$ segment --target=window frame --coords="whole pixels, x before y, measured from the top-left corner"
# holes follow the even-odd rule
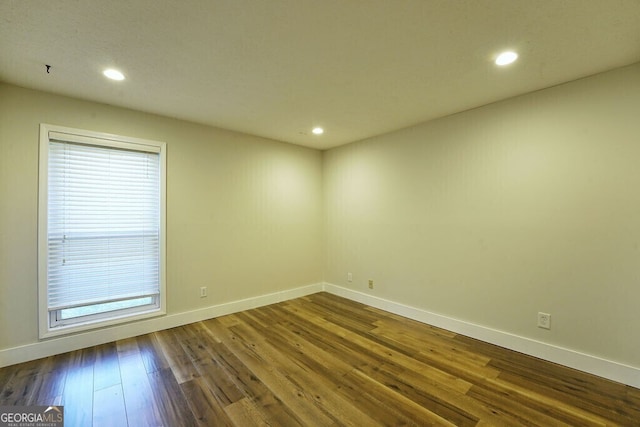
[[[38,297],[39,335],[41,339],[84,331],[166,315],[166,143],[157,141],[73,128],[41,123],[40,127],[39,146],[38,212]],[[159,268],[159,293],[156,307],[143,309],[125,309],[87,316],[71,323],[62,321],[52,322],[61,310],[50,312],[48,306],[48,187],[50,132],[61,133],[69,135],[69,142],[115,148],[136,149],[140,151],[152,151],[159,152],[160,205]],[[91,140],[90,144],[86,140]]]

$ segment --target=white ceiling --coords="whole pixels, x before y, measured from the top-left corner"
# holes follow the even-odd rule
[[[0,81],[26,87],[169,116],[307,146],[324,149],[405,127],[410,125],[640,61],[640,0],[99,0],[1,0],[0,5]],[[519,52],[519,62],[500,69],[492,62],[498,52],[508,48]],[[108,81],[100,72],[107,67],[118,67],[128,78],[122,82]],[[321,137],[309,132],[318,124],[327,130]],[[50,75],[45,72],[45,63],[52,66]]]

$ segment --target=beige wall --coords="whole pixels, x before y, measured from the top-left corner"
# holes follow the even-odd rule
[[[319,282],[322,278],[322,177],[321,152],[278,142],[152,115],[0,84],[0,350],[37,342],[37,207],[39,126],[40,122],[167,142],[168,163],[167,180],[167,291],[168,313],[173,314]],[[199,298],[199,286],[208,286],[208,298]]]
[[[36,266],[38,125],[42,122],[168,142],[168,312],[173,314],[324,281],[443,315],[626,364],[640,367],[640,342],[635,338],[640,320],[640,124],[640,64],[491,105],[324,152],[313,150],[185,122],[0,84],[0,350],[37,342]],[[537,311],[552,313],[551,331],[536,328]],[[209,286],[209,298],[199,299],[198,287]],[[367,279],[375,280],[375,290],[367,289]],[[354,282],[346,282],[348,271],[354,274]]]
[[[640,367],[640,342],[637,338],[640,321],[640,89],[640,65],[635,65],[462,113],[324,152],[324,185],[326,256],[325,281],[460,320]],[[535,327],[538,310],[552,314],[552,329],[548,331]],[[367,279],[374,279],[375,290],[368,290]],[[347,282],[347,272],[353,272],[353,283]]]

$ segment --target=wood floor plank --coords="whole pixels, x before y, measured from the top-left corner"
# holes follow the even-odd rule
[[[269,422],[263,418],[263,413],[259,409],[254,402],[247,398],[244,398],[228,406],[225,409],[226,414],[232,421],[235,426],[254,426],[256,427],[271,426]]]
[[[3,389],[3,393],[2,400],[4,405],[9,406],[15,406],[26,405],[30,402],[33,391],[39,387],[35,384],[31,376],[12,376]]]
[[[459,426],[468,425],[475,425],[474,421],[471,415],[460,411],[443,410],[435,405],[424,405],[404,393],[400,387],[395,382],[384,381],[380,382],[380,376],[376,375],[370,375],[371,371],[368,374],[359,370],[354,370],[347,375],[352,380],[356,380],[353,384],[358,385],[358,389],[363,389],[370,390],[371,396],[376,398],[379,402],[379,407],[390,407],[400,412],[400,416],[406,418],[410,419],[418,425],[455,425]],[[379,372],[379,369],[375,369],[374,372]]]
[[[295,333],[299,334],[324,349],[327,353],[336,355],[341,358],[352,367],[358,368],[363,365],[375,365],[384,363],[385,354],[376,353],[351,342],[347,337],[350,331],[349,331],[323,319],[316,317],[304,307],[297,307],[292,310],[287,307],[287,311],[295,315],[295,322],[287,323],[286,327],[293,329]]]
[[[312,370],[320,373],[326,377],[331,378],[348,373],[356,366],[362,366],[368,364],[378,364],[378,362],[356,355],[341,351],[345,349],[338,341],[332,347],[330,336],[321,334],[322,338],[301,325],[278,325],[272,328],[277,334],[270,335],[269,342],[278,347],[282,353],[293,360],[296,360],[298,364],[308,370]]]
[[[402,366],[417,372],[424,372],[428,371],[431,376],[439,378],[441,382],[459,390],[464,392],[470,388],[470,383],[448,374],[444,371],[434,369],[428,364],[422,363],[402,352],[396,347],[388,347],[376,340],[371,340],[371,334],[367,332],[362,336],[355,334],[348,330],[339,331],[339,326],[336,325],[327,327],[340,336],[344,336],[349,348],[347,351],[356,352],[361,359],[365,355],[377,355],[377,357],[359,365],[359,367],[364,369],[367,365],[372,366],[377,366],[386,363],[400,364]],[[354,366],[353,361],[348,366]]]
[[[603,394],[601,389],[595,392],[589,391],[591,388],[577,387],[573,387],[555,378],[547,379],[545,384],[540,383],[540,379],[537,373],[534,372],[535,380],[531,380],[527,374],[518,375],[511,373],[502,373],[499,378],[504,381],[515,384],[538,393],[558,400],[562,400],[575,406],[607,419],[613,420],[622,424],[630,422],[630,420],[640,420],[640,408],[629,405],[625,405],[616,409],[616,403],[621,402],[623,398],[612,398]],[[567,388],[571,390],[571,395],[566,392]]]
[[[213,357],[219,365],[223,367],[229,377],[251,402],[256,404],[258,411],[262,414],[262,418],[277,425],[302,425],[296,415],[283,404],[281,400],[277,398],[253,372],[249,369],[223,344],[216,344],[214,347],[216,351]],[[229,406],[237,405],[237,401]]]
[[[179,328],[173,328],[166,330],[160,331],[153,334],[155,336],[165,358],[177,379],[178,383],[190,380],[198,376],[197,371],[188,355],[184,350],[178,337],[180,335],[184,335],[184,331]]]
[[[4,388],[8,383],[13,376],[15,376],[20,365],[15,365],[15,367],[8,367],[0,368],[0,397],[2,396]]]
[[[640,420],[640,406],[631,404],[623,405],[616,405],[627,400],[626,390],[622,388],[616,383],[591,376],[585,376],[578,371],[562,366],[546,362],[529,356],[521,355],[519,359],[495,358],[489,364],[502,370],[500,379],[523,387],[544,395],[563,400],[572,405],[615,421],[622,424],[635,420]]]
[[[159,370],[169,368],[169,364],[164,355],[161,347],[155,334],[146,334],[135,338],[138,345],[143,362],[146,368],[147,373],[155,372]]]
[[[0,369],[0,405],[64,404],[67,425],[92,426],[253,426],[257,425],[352,426],[402,425],[515,426],[640,426],[640,390],[488,344],[333,295],[320,293],[220,317]]]
[[[208,384],[204,384],[203,377],[199,377],[185,382],[179,385],[186,399],[187,403],[199,426],[209,426],[232,427],[233,423],[225,411],[223,407],[210,391]]]
[[[367,379],[369,383],[369,389],[375,389],[375,384],[383,385],[388,390],[405,397],[444,420],[458,426],[474,426],[481,419],[469,411],[468,403],[463,404],[465,394],[453,392],[424,383],[418,388],[415,381],[401,379],[393,367],[388,370],[386,364],[372,369],[364,368],[363,371],[355,370],[359,377]]]
[[[185,330],[188,332],[182,347],[188,348],[191,359],[201,380],[198,384],[206,385],[213,398],[223,407],[232,404],[245,397],[223,366],[217,360],[214,356],[217,350],[215,346],[223,346],[227,345],[218,340],[209,342],[206,341],[208,334],[198,326],[197,328],[189,328]]]
[[[92,425],[95,427],[119,427],[128,425],[123,392],[121,384],[119,383],[114,385],[100,388],[94,392],[94,404]]]
[[[445,420],[432,413],[427,416],[419,411],[419,416],[413,420],[396,410],[397,406],[401,406],[401,402],[392,402],[392,405],[388,405],[372,396],[370,388],[366,394],[352,393],[361,383],[350,377],[346,376],[352,368],[338,359],[334,359],[328,354],[324,353],[324,350],[318,349],[310,351],[295,351],[296,354],[290,354],[291,358],[297,358],[301,360],[310,355],[320,354],[320,360],[325,362],[330,368],[339,365],[344,366],[344,375],[340,375],[336,378],[334,373],[328,371],[323,373],[323,377],[333,377],[333,383],[325,383],[323,388],[330,388],[337,394],[353,402],[354,398],[367,414],[384,425],[397,424],[411,424],[421,419],[421,424],[428,419],[436,420],[435,424],[448,424]],[[278,341],[280,351],[282,352],[288,341],[296,340],[286,328],[277,327],[278,332],[286,337],[284,341]],[[361,413],[351,418],[370,426],[373,421],[366,421]],[[309,344],[301,344],[299,339],[294,349],[309,348]],[[240,326],[235,326],[233,330],[237,330]],[[321,366],[315,366],[316,371]],[[274,334],[270,334],[272,340]],[[306,365],[312,365],[307,361]],[[414,407],[412,412],[416,412]]]
[[[245,323],[240,322],[229,329],[238,339],[232,339],[229,346],[237,357],[264,383],[268,385],[271,392],[289,408],[294,412],[304,425],[331,425],[336,422],[318,402],[318,397],[309,393],[292,378],[301,371],[299,367],[292,368],[280,352],[267,342],[262,334]]]
[[[577,407],[571,405],[561,400],[554,399],[517,385],[499,379],[492,379],[488,378],[478,382],[478,387],[483,387],[503,393],[507,395],[512,399],[570,425],[583,426],[596,426],[607,425],[607,422],[603,418]],[[474,388],[468,394],[472,395]]]
[[[304,309],[318,317],[328,321],[339,325],[343,328],[356,333],[365,333],[370,331],[376,327],[373,323],[376,316],[370,315],[362,310],[356,311],[352,309],[348,311],[342,311],[342,307],[348,310],[349,306],[332,303],[323,299],[315,299],[311,302],[303,305]],[[340,311],[332,311],[338,307]]]
[[[141,427],[162,425],[162,419],[154,399],[154,395],[150,385],[145,366],[141,356],[135,339],[117,341],[120,372],[121,372],[122,386],[125,402],[125,409],[129,426],[139,426]]]
[[[37,405],[55,406],[62,405],[62,398],[68,370],[67,367],[70,362],[70,353],[65,353],[51,357],[51,362],[50,369],[43,374],[43,378],[39,387],[35,388],[30,404]]]
[[[440,383],[435,383],[431,378],[419,374],[414,371],[400,370],[391,365],[386,365],[366,374],[381,382],[387,384],[407,397],[447,419],[452,419],[448,414],[459,412],[466,418],[477,419],[478,423],[482,420],[492,426],[509,426],[518,425],[524,420],[529,421],[487,400],[471,397],[469,391],[460,392],[447,387]],[[460,425],[463,421],[454,421]],[[544,423],[540,425],[553,424]]]
[[[91,425],[93,420],[94,388],[93,382],[94,374],[94,366],[96,351],[96,347],[80,350],[72,352],[71,358],[66,377],[62,402],[65,408],[64,418],[66,424],[80,426]]]
[[[466,395],[470,397],[484,403],[489,406],[493,406],[508,414],[512,418],[516,420],[516,425],[530,425],[554,427],[571,426],[565,422],[557,419],[549,415],[544,411],[540,411],[530,407],[524,402],[520,401],[505,393],[502,393],[494,389],[490,389],[481,387],[473,387]]]
[[[492,358],[480,355],[470,349],[465,345],[458,345],[449,338],[442,337],[437,334],[420,334],[400,328],[396,325],[391,325],[383,320],[376,322],[376,327],[371,333],[383,337],[396,346],[405,347],[413,350],[412,354],[423,353],[429,352],[434,353],[440,352],[445,353],[448,359],[455,359],[464,364],[469,365],[471,369],[486,368]],[[487,369],[484,375],[492,375],[495,377],[500,371],[497,369]]]
[[[376,326],[387,325],[405,333],[427,340],[438,337],[452,340],[459,336],[456,333],[434,326],[426,324],[375,308],[366,306],[365,310],[373,313],[379,316],[378,320],[374,323]]]
[[[311,403],[320,409],[327,416],[318,418],[315,422],[308,425],[327,425],[370,426],[379,424],[367,414],[352,405],[349,400],[345,399],[333,390],[340,384],[332,381],[329,377],[313,367],[313,363],[303,361],[306,356],[322,357],[323,350],[292,342],[289,335],[285,336],[282,340],[276,339],[272,333],[269,342],[259,339],[253,340],[249,346],[257,356],[256,360],[261,358],[269,365],[278,366],[280,371],[291,385],[302,394],[299,398]],[[234,346],[240,353],[245,343],[240,343],[236,337],[251,335],[244,331],[237,335],[237,331],[247,326],[238,322],[225,333],[214,321],[208,321],[207,326],[216,329],[219,335],[228,337],[230,341],[230,346]],[[335,366],[326,354],[325,362],[330,366]],[[324,423],[327,417],[333,420],[328,424]],[[279,329],[278,333],[290,331]],[[283,402],[287,404],[288,400],[282,397]],[[246,362],[249,366],[251,362]]]
[[[118,354],[118,350],[115,342],[112,342],[96,347],[96,358],[94,366],[94,390],[99,390],[121,384],[120,372]]]
[[[0,400],[11,406],[16,405],[20,406],[32,404],[34,398],[47,386],[43,382],[43,377],[53,369],[53,364],[54,356],[32,361],[19,365],[18,367],[9,378],[6,384],[0,386],[3,391]]]
[[[193,414],[189,409],[187,402],[170,368],[166,368],[152,372],[148,374],[149,382],[161,418],[165,424],[173,426],[174,425],[184,427],[196,426],[197,423]]]

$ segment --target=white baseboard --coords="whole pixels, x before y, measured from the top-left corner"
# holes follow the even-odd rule
[[[324,283],[323,289],[327,292],[411,319],[509,349],[608,379],[640,389],[640,368],[626,365],[569,349],[560,347],[535,340],[433,313],[417,308],[398,303],[353,290],[328,283]]]
[[[66,352],[166,329],[284,301],[319,292],[324,291],[383,310],[509,349],[635,387],[640,389],[640,368],[630,366],[538,341],[441,315],[328,283],[318,283],[207,307],[201,309],[169,315],[97,330],[44,340],[27,345],[0,350],[0,367],[7,366]]]
[[[309,285],[221,304],[187,312],[178,313],[91,331],[53,338],[17,347],[0,350],[0,367],[11,365],[92,346],[179,326],[258,307],[280,302],[323,291],[323,283]]]

